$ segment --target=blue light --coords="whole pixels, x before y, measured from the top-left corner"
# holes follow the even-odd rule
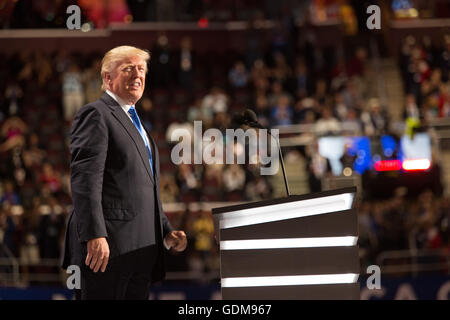
[[[394,11],[401,10],[407,10],[412,8],[412,5],[409,0],[394,0],[392,3],[392,8]]]
[[[381,138],[381,143],[382,149],[384,156],[391,158],[393,155],[397,149],[397,143],[393,137],[388,135],[383,135]]]
[[[353,168],[357,173],[362,174],[367,170],[369,170],[371,166],[371,158],[370,139],[364,136],[362,137],[348,137],[346,141],[348,147],[347,151],[349,155],[354,156],[356,155],[356,158],[354,162]]]

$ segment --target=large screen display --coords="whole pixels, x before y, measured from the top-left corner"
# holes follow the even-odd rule
[[[366,136],[337,136],[321,137],[318,142],[320,155],[328,159],[334,175],[341,175],[345,165],[351,162],[353,171],[362,174],[367,170],[386,171],[414,171],[427,170],[430,168],[432,160],[431,149],[431,139],[427,133],[416,133],[414,136],[404,135],[399,139],[389,135],[384,135],[379,138],[370,138]]]

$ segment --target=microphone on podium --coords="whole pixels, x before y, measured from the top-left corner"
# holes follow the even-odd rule
[[[238,126],[246,125],[250,127],[263,129],[264,127],[258,122],[256,113],[252,110],[250,109],[246,109],[246,110],[240,113],[236,113],[233,118],[232,122],[233,122]]]
[[[240,113],[236,113],[233,117],[232,122],[237,126],[246,125],[253,128],[266,129],[269,134],[273,137],[277,144],[279,152],[279,156],[281,164],[283,175],[286,191],[287,196],[290,196],[290,193],[286,173],[281,148],[278,139],[274,138],[269,129],[261,125],[258,121],[257,115],[254,111],[250,109],[246,109],[246,110]]]

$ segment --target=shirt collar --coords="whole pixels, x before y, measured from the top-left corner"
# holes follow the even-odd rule
[[[130,105],[128,104],[122,99],[117,95],[108,90],[106,90],[106,93],[110,95],[121,107],[124,111],[128,113],[129,109],[134,105]]]

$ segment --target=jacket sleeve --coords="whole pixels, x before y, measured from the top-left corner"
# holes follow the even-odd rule
[[[162,205],[159,203],[160,211],[160,218],[162,222],[163,235],[163,239],[169,233],[174,230],[174,229],[166,215],[162,209]],[[160,199],[157,201],[160,202]]]
[[[70,141],[71,163],[71,183],[72,199],[75,213],[78,222],[77,227],[80,243],[94,238],[107,237],[107,233],[102,208],[102,192],[103,178],[108,147],[108,129],[99,111],[95,109],[93,105],[86,105],[78,111],[73,122],[72,127]]]
[[[167,234],[174,230],[174,229],[166,215],[164,211],[163,210],[161,201],[160,196],[159,184],[158,183],[157,189],[158,193],[157,194],[157,204],[159,208],[160,220],[161,220],[163,233],[162,235],[164,239]],[[159,167],[157,170],[158,170],[159,173]]]
[[[163,239],[164,239],[167,234],[174,230],[174,229],[166,215],[163,210],[160,195],[160,185],[159,180],[156,187],[157,191],[157,203],[159,210],[160,218],[162,225],[163,235],[162,233]],[[160,168],[159,159],[156,159],[155,164],[156,162],[156,168],[158,176],[159,178],[160,176]],[[156,149],[155,156],[159,158],[159,151],[158,153]],[[157,148],[153,138],[151,138],[154,146]]]

